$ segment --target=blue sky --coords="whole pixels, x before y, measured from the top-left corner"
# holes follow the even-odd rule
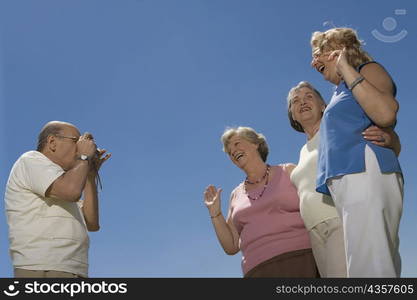
[[[3,195],[9,171],[14,162],[22,153],[35,148],[37,133],[48,120],[61,120],[75,123],[82,132],[88,131],[93,133],[99,146],[107,149],[114,155],[102,168],[103,189],[100,195],[101,231],[90,234],[90,277],[241,277],[240,255],[227,256],[218,243],[203,201],[203,191],[209,183],[224,188],[222,206],[226,215],[230,191],[244,178],[243,173],[233,165],[222,151],[220,136],[227,126],[250,126],[266,135],[270,148],[269,163],[296,162],[305,137],[291,128],[287,118],[285,101],[288,90],[302,80],[310,81],[329,100],[333,87],[310,67],[311,53],[309,42],[312,32],[330,28],[325,23],[355,28],[366,43],[365,49],[390,72],[397,84],[400,107],[397,130],[401,138],[403,148],[400,159],[405,176],[404,212],[400,230],[403,277],[417,277],[416,240],[415,235],[417,207],[415,117],[417,109],[415,92],[417,5],[414,1],[362,1],[336,2],[332,1],[214,0],[155,0],[151,1],[117,0],[40,0],[24,1],[0,0],[0,43],[1,155],[0,188]],[[3,212],[0,216],[0,277],[13,275],[8,252],[7,223]],[[372,35],[373,29],[391,37],[406,29],[408,35],[394,43],[383,42]],[[395,9],[404,9],[405,14],[395,14]],[[4,213],[4,204],[1,200],[0,208]]]

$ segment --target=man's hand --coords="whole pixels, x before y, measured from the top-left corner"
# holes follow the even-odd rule
[[[97,149],[95,153],[95,154],[91,160],[91,165],[89,175],[89,177],[94,178],[96,177],[103,163],[108,160],[111,156],[110,152],[106,154],[107,150],[103,149]]]
[[[85,155],[89,157],[90,159],[95,155],[97,147],[91,134],[92,133],[84,133],[79,139],[77,143],[77,153],[78,157],[81,155]]]

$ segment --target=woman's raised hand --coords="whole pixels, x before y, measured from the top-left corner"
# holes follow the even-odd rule
[[[211,217],[213,217],[218,216],[221,212],[221,206],[220,195],[222,191],[221,187],[218,190],[215,186],[211,185],[210,185],[205,189],[204,196],[204,202],[208,209]]]

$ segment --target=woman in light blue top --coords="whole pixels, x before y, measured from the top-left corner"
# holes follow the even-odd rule
[[[381,147],[362,138],[362,132],[369,126],[389,127],[395,125],[398,103],[395,98],[396,87],[391,77],[381,65],[375,62],[363,49],[355,31],[349,28],[334,28],[324,32],[314,32],[311,41],[313,56],[312,65],[325,79],[336,86],[331,101],[324,112],[320,128],[320,139],[317,181],[317,191],[332,196],[343,224],[348,277],[399,277],[401,270],[398,230],[402,211],[403,183],[400,165],[393,150]]]

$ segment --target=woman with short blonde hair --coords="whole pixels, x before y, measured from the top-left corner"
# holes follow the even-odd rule
[[[381,138],[377,143],[371,143],[364,140],[361,133],[369,126],[390,127],[395,125],[399,102],[395,99],[396,87],[390,75],[380,64],[375,62],[362,48],[362,44],[354,30],[350,28],[334,28],[324,32],[316,32],[312,34],[311,44],[313,56],[312,65],[325,79],[336,86],[331,100],[324,113],[320,127],[320,140],[317,176],[317,191],[332,196],[339,214],[342,219],[346,249],[348,277],[399,277],[401,272],[401,261],[399,251],[399,225],[402,212],[403,178],[400,165],[394,151],[388,148],[381,147],[385,139]]]

